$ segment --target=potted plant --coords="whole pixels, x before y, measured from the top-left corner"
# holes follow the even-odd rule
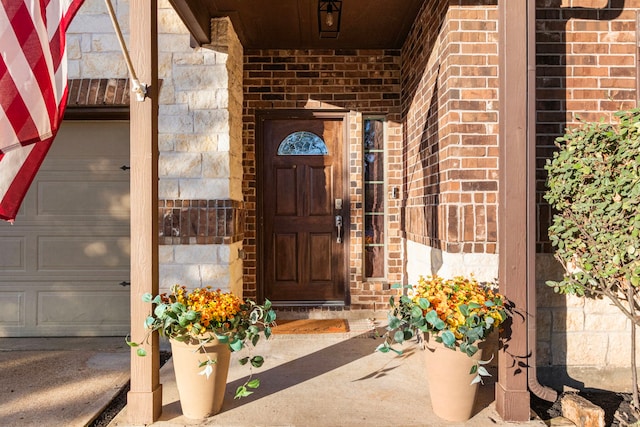
[[[154,305],[153,313],[146,319],[145,324],[148,331],[144,341],[155,331],[170,341],[178,390],[184,416],[191,418],[205,418],[219,412],[222,406],[231,352],[239,351],[251,344],[255,346],[263,335],[266,340],[271,336],[271,329],[275,324],[276,315],[267,299],[264,305],[259,305],[250,300],[244,300],[233,294],[208,287],[189,290],[184,286],[174,285],[170,292],[154,296],[146,293],[141,299]],[[247,396],[260,384],[259,379],[252,379],[251,371],[248,380],[236,390],[235,398]],[[258,368],[263,365],[264,360],[262,356],[242,357],[238,363]],[[138,356],[146,356],[146,351],[140,347],[137,351]],[[139,347],[139,343],[126,341],[132,347]]]
[[[490,375],[484,365],[490,361],[481,360],[482,350],[479,345],[487,339],[488,335],[508,318],[503,296],[494,291],[493,286],[480,284],[473,278],[455,277],[449,280],[437,276],[420,277],[418,283],[407,287],[407,293],[397,300],[391,296],[387,330],[384,336],[384,341],[377,347],[377,351],[403,353],[392,346],[414,338],[421,342],[424,337],[427,373],[433,409],[439,417],[452,421],[464,421],[471,417],[478,384],[482,382],[482,376]]]

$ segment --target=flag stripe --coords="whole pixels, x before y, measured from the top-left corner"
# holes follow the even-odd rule
[[[20,8],[23,3],[9,0],[1,0],[7,14],[0,13],[0,26],[4,29],[0,42],[1,46],[20,46],[20,49],[6,49],[6,64],[7,70],[15,84],[16,92],[14,96],[21,99],[28,110],[35,127],[17,128],[15,138],[8,140],[0,140],[0,150],[5,151],[15,148],[21,144],[29,144],[52,136],[49,114],[41,92],[35,89],[35,76],[23,49],[34,49],[42,53],[41,46],[32,46],[32,42],[23,47],[24,36],[20,39],[13,29],[16,27],[33,29],[34,23],[29,15],[23,15],[20,11],[28,10],[24,7]],[[11,120],[16,120],[15,115],[23,112],[11,112],[8,103],[15,100],[2,96],[3,108]],[[21,121],[27,119],[20,116]]]
[[[0,45],[3,51],[0,61],[0,218],[8,220],[14,219],[25,195],[46,155],[49,150],[62,119],[67,100],[66,30],[84,0],[0,0]]]
[[[38,130],[35,125],[23,98],[19,96],[18,90],[8,71],[5,63],[0,55],[0,86],[2,89],[2,107],[6,120],[3,118],[0,128],[1,135],[8,140],[14,141],[13,145],[8,145],[8,149],[17,147],[15,144],[19,144],[18,135],[38,135],[31,138],[24,138],[23,142],[26,144],[36,142],[41,140]]]
[[[54,66],[48,46],[49,44],[48,35],[43,25],[38,25],[39,21],[45,22],[39,10],[32,11],[33,17],[24,3],[22,7],[18,8],[14,16],[10,18],[13,29],[19,43],[22,47],[22,51],[30,69],[32,70],[34,79],[40,90],[40,95],[44,103],[44,108],[43,112],[48,114],[49,123],[54,123],[53,118],[57,116],[57,104],[53,87],[53,83]],[[25,25],[24,22],[31,22],[33,25]],[[38,91],[29,91],[36,94]]]
[[[8,174],[15,176],[10,182],[5,191],[1,186],[0,191],[4,196],[0,202],[0,219],[13,221],[27,192],[53,141],[53,137],[48,139],[34,144],[21,147],[4,154],[0,161],[2,166],[8,165]]]
[[[19,175],[20,169],[31,151],[36,145],[31,143],[31,145],[20,147],[19,149],[13,150],[3,155],[2,159],[0,160],[3,170],[3,174],[5,174],[11,179],[0,181],[0,194],[9,194],[9,189],[14,181],[15,177]],[[3,201],[0,205],[5,209],[9,208],[6,201]],[[8,201],[9,196],[5,196]],[[2,215],[2,211],[0,211],[0,215]]]

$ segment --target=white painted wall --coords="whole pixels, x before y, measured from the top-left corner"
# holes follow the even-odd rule
[[[482,254],[478,253],[462,254],[453,254],[408,240],[406,244],[407,268],[407,279],[409,284],[417,282],[419,276],[438,275],[445,278],[451,278],[457,276],[466,276],[473,275],[479,282],[496,282],[498,275],[498,254]]]

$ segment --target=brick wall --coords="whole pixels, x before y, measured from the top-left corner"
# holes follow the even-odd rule
[[[498,188],[497,103],[498,70],[497,45],[497,11],[495,6],[456,6],[447,1],[434,0],[426,2],[402,51],[402,95],[403,117],[406,122],[406,136],[405,159],[407,203],[405,232],[408,239],[448,253],[495,253],[497,240],[497,192]]]
[[[557,295],[544,282],[551,279],[558,280],[563,274],[561,266],[554,260],[546,231],[551,221],[552,211],[543,200],[546,176],[544,169],[545,160],[552,157],[555,139],[563,134],[566,128],[577,125],[579,120],[611,122],[615,111],[636,107],[637,91],[636,14],[640,7],[640,0],[626,0],[624,9],[599,9],[607,3],[587,0],[573,0],[561,2],[537,2],[537,53],[537,207],[538,211],[537,248],[537,280],[538,292],[537,333],[538,337],[537,362],[543,369],[543,378],[547,384],[562,386],[567,381],[584,383],[584,387],[599,387],[618,390],[621,384],[601,372],[628,366],[630,359],[630,322],[608,301]],[[628,371],[624,369],[622,374],[628,382]],[[576,371],[573,367],[581,367],[587,370]]]
[[[351,309],[384,309],[388,298],[382,290],[387,283],[363,280],[363,205],[362,200],[363,172],[362,116],[368,114],[383,115],[387,121],[387,157],[389,162],[388,185],[400,187],[402,183],[401,158],[402,137],[400,121],[400,51],[363,50],[246,50],[244,60],[244,142],[243,159],[244,171],[243,192],[247,212],[244,247],[246,253],[244,272],[245,295],[252,296],[257,292],[257,267],[256,182],[255,115],[259,110],[288,109],[342,109],[348,111],[349,172],[351,213],[349,286]],[[400,201],[388,198],[388,247],[388,282],[400,281],[402,271],[400,227]]]
[[[626,1],[624,10],[614,9],[600,10],[606,3],[588,0],[574,0],[563,3],[562,9],[554,2],[538,2],[537,13],[537,169],[537,193],[538,209],[537,252],[552,252],[546,231],[551,220],[551,210],[542,199],[546,176],[544,170],[545,159],[550,158],[554,149],[554,140],[563,134],[565,129],[578,123],[579,119],[588,121],[613,120],[613,112],[635,107],[637,70],[636,63],[636,15],[640,2],[636,0]]]

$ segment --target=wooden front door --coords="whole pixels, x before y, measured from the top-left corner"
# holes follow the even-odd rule
[[[259,120],[262,146],[261,200],[263,225],[262,236],[263,269],[262,274],[264,297],[272,301],[295,305],[326,304],[343,304],[345,299],[347,241],[349,224],[343,152],[344,138],[343,116],[323,118],[265,118]]]

